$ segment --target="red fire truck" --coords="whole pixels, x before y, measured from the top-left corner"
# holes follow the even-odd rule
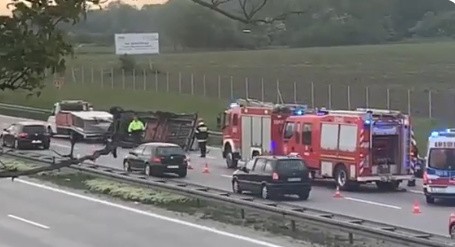
[[[314,178],[334,178],[340,189],[352,189],[363,183],[375,182],[379,190],[392,190],[397,188],[400,183],[405,180],[412,180],[413,176],[410,171],[410,156],[411,134],[410,120],[408,116],[398,111],[359,108],[354,111],[342,111],[336,110],[320,111],[316,114],[306,114],[298,116],[291,116],[286,119],[282,137],[284,154],[297,153],[308,163]]]
[[[226,160],[227,168],[236,168],[239,160],[248,160],[255,156],[263,154],[282,154],[281,142],[272,140],[280,140],[282,135],[283,126],[288,117],[295,114],[302,114],[307,107],[304,105],[290,104],[278,105],[271,103],[262,102],[250,99],[239,99],[228,108],[224,113],[222,118],[223,142],[223,156]]]

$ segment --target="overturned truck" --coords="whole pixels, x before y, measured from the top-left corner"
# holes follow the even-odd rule
[[[139,111],[125,110],[119,107],[111,107],[110,112],[113,116],[113,122],[110,129],[116,136],[121,148],[132,148],[137,146],[142,143],[153,142],[164,142],[176,144],[180,146],[186,151],[190,150],[194,141],[194,133],[196,126],[198,117],[197,113],[187,114],[178,114],[169,112],[155,111]],[[145,130],[142,136],[140,143],[137,143],[136,139],[128,133],[128,127],[135,115],[145,124]]]

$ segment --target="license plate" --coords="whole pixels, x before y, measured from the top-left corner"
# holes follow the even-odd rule
[[[33,140],[32,143],[42,143],[42,141],[40,140]]]
[[[301,178],[288,178],[288,181],[291,182],[296,182],[301,181]]]
[[[446,188],[431,187],[431,192],[436,193],[444,193],[446,192]]]
[[[167,168],[172,169],[177,169],[180,167],[176,165],[172,166],[167,166]]]

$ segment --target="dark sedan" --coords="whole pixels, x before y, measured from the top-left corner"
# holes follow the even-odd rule
[[[181,177],[186,177],[188,164],[186,155],[183,149],[179,146],[175,144],[167,143],[151,142],[153,143],[148,143],[142,144],[133,150],[124,158],[123,165],[125,170],[129,172],[134,171],[139,171],[143,172],[148,176],[157,176],[166,173],[174,173]]]
[[[17,149],[30,148],[38,148],[49,149],[51,139],[45,124],[41,122],[19,122],[11,125],[7,128],[3,130],[2,137],[2,145],[8,147]]]

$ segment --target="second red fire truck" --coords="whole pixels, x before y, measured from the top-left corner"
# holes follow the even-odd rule
[[[297,105],[276,105],[254,101],[241,104],[237,103],[225,112],[223,128],[223,154],[229,168],[236,167],[238,160],[242,159],[247,160],[256,155],[265,154],[292,154],[301,156],[306,162],[311,170],[314,178],[333,178],[341,189],[352,189],[363,183],[375,182],[378,187],[383,190],[394,189],[403,181],[414,179],[410,166],[411,127],[409,117],[398,111],[371,109],[358,109],[354,111],[309,111],[305,106]]]

